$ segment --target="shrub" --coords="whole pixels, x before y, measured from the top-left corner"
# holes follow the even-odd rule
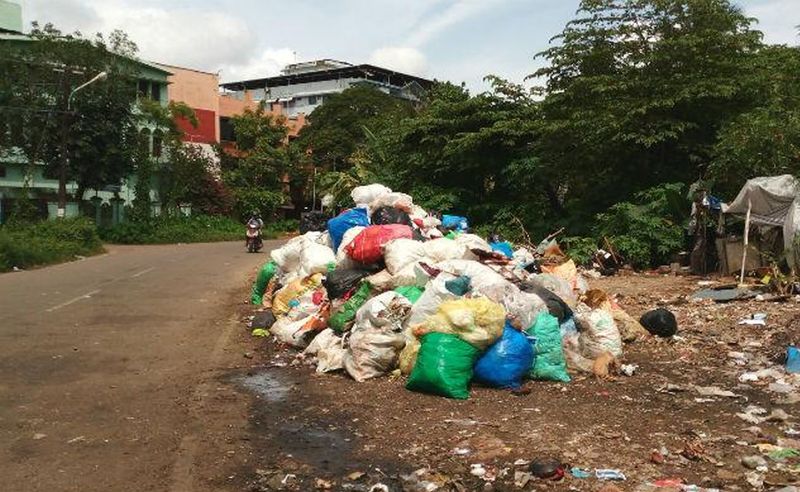
[[[93,222],[85,218],[56,220],[24,225],[5,225],[0,228],[0,271],[8,271],[15,267],[26,268],[56,263],[73,259],[77,256],[84,256],[98,253],[102,251],[102,245]]]
[[[638,193],[635,197],[636,203],[624,202],[613,205],[607,212],[598,214],[595,226],[595,235],[599,238],[607,238],[619,254],[627,261],[638,268],[663,264],[669,261],[671,256],[686,246],[683,228],[681,222],[684,215],[688,212],[689,204],[684,192],[684,185],[678,184],[664,184]]]
[[[189,217],[157,217],[146,220],[125,222],[109,228],[104,228],[100,230],[101,237],[108,242],[126,244],[157,244],[225,241],[242,239],[244,234],[244,225],[227,217],[200,215],[194,215]]]
[[[572,236],[561,239],[560,243],[564,247],[564,251],[577,265],[588,265],[594,257],[594,255],[597,250],[597,240],[593,238],[589,237]]]

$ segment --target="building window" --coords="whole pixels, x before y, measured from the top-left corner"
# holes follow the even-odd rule
[[[143,98],[147,97],[148,91],[148,82],[145,80],[139,80],[138,83],[138,93],[139,97]]]
[[[162,152],[163,132],[160,130],[155,130],[153,133],[153,148],[152,155],[157,158],[162,156]]]
[[[308,104],[311,105],[316,105],[317,103],[317,96],[315,95],[313,96],[309,96],[308,99]]]
[[[235,136],[234,127],[231,122],[229,117],[219,117],[220,131],[220,140],[232,142],[235,141]]]
[[[155,83],[151,83],[151,99],[155,101],[160,101],[161,97],[161,89],[160,85],[154,82]]]
[[[0,178],[5,178],[6,176],[6,168],[4,165],[0,165]]]

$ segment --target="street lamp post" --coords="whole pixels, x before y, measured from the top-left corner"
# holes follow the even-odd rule
[[[88,81],[71,90],[66,100],[65,111],[63,117],[63,126],[61,134],[61,162],[59,168],[58,178],[59,182],[58,187],[58,201],[57,218],[63,218],[66,216],[66,189],[67,173],[69,165],[68,148],[68,143],[67,138],[69,129],[71,105],[72,99],[77,92],[96,82],[106,80],[108,75],[106,71],[102,71]],[[64,79],[66,85],[67,82],[66,71]]]

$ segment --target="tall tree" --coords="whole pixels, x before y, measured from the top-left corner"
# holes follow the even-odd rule
[[[5,41],[0,44],[0,62],[4,74],[0,99],[1,120],[11,128],[8,139],[1,143],[22,153],[30,165],[44,163],[46,175],[59,179],[59,208],[63,207],[66,197],[66,181],[77,180],[79,191],[117,183],[131,171],[131,153],[135,147],[136,133],[134,110],[136,66],[131,57],[135,56],[136,47],[122,32],[116,31],[108,38],[98,35],[91,41],[78,33],[64,34],[49,24],[41,27],[34,22],[29,41]],[[73,94],[75,88],[102,72],[107,72],[107,79]]]
[[[582,203],[577,208],[591,213],[628,198],[636,191],[667,181],[692,181],[704,172],[711,160],[717,133],[722,126],[755,102],[748,88],[747,74],[742,71],[761,45],[761,33],[751,28],[752,21],[727,0],[583,0],[576,16],[554,40],[556,45],[538,55],[550,63],[531,76],[544,81],[543,122],[537,154],[546,168],[557,169],[567,196]]]

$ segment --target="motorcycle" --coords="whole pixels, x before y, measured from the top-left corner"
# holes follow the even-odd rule
[[[263,246],[261,235],[261,228],[254,224],[248,224],[246,234],[246,245],[248,253],[255,253],[261,250]]]

